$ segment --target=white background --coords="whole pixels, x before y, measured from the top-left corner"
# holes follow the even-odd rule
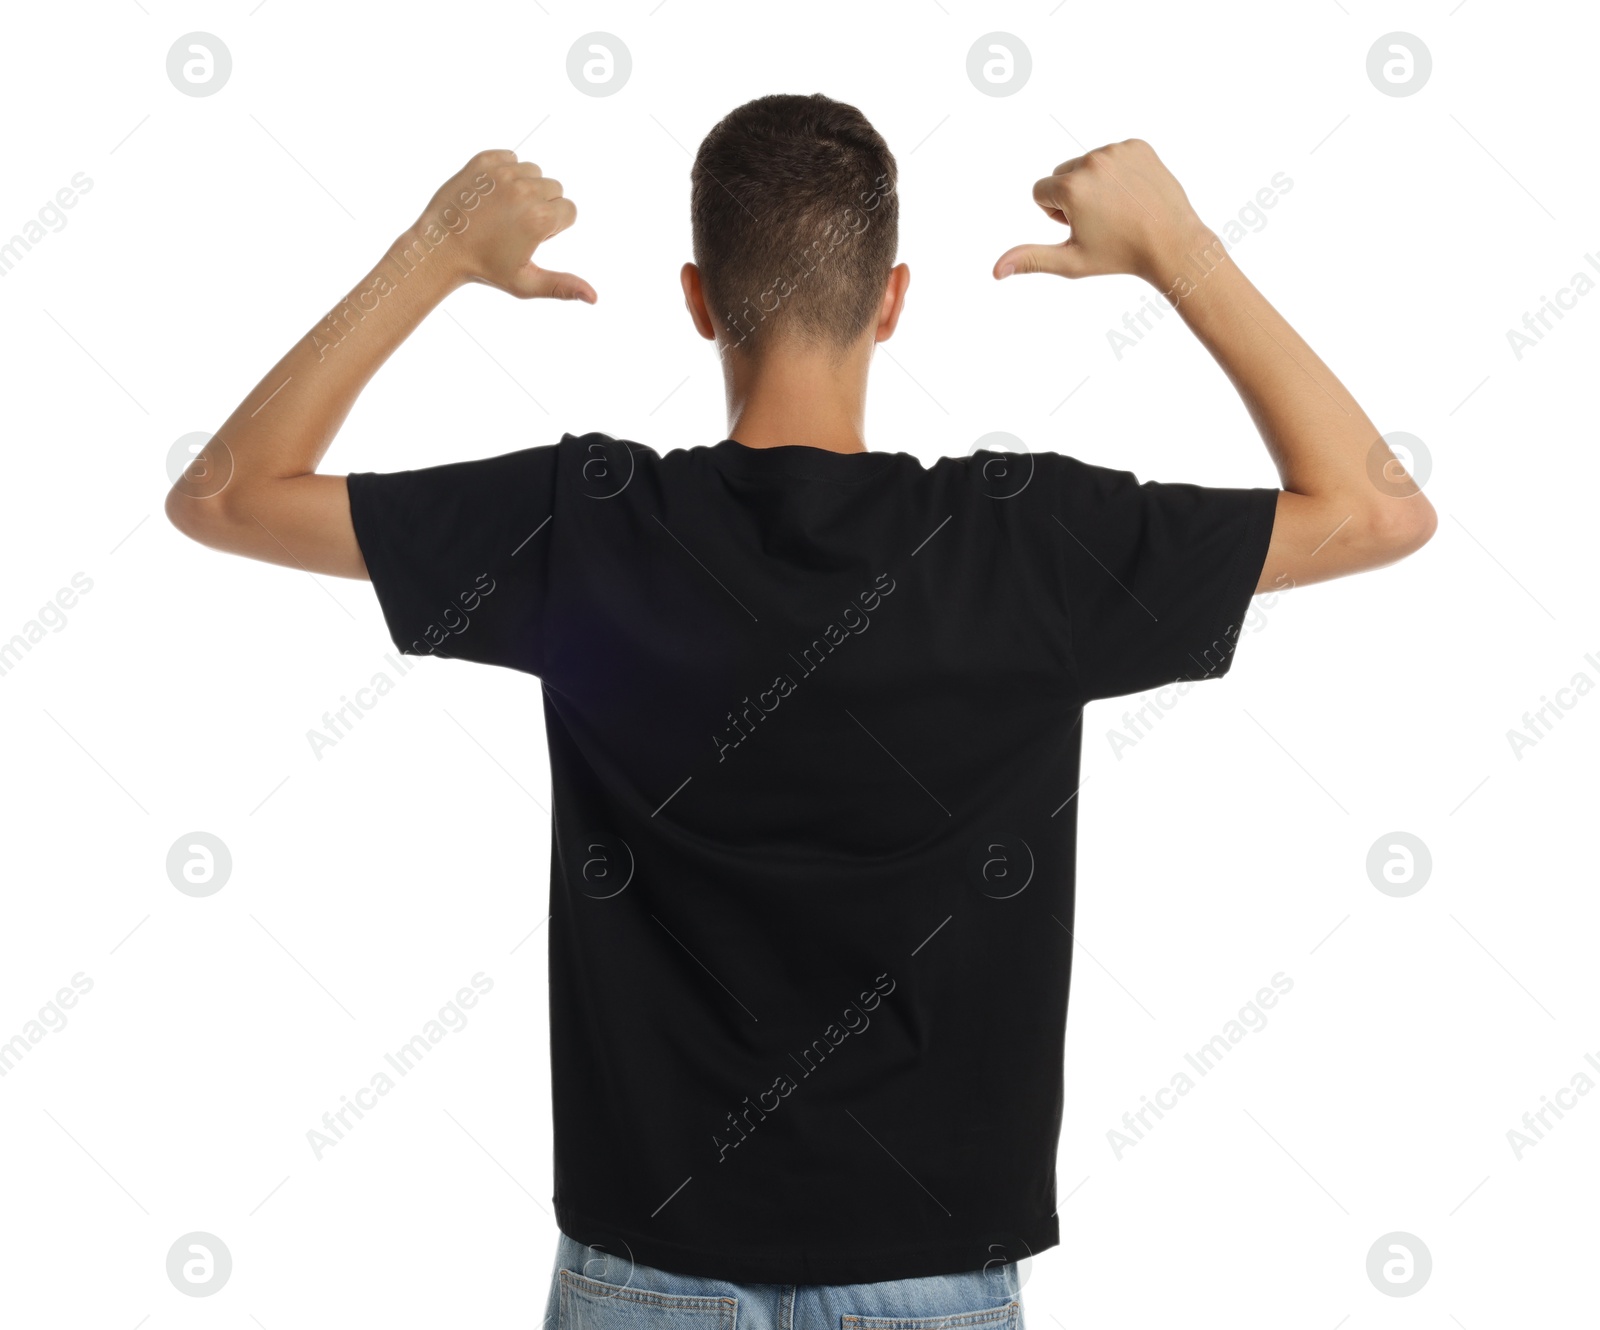
[[[93,587],[0,682],[8,859],[0,921],[0,1040],[12,1038],[80,971],[94,987],[0,1082],[0,1323],[23,1326],[537,1325],[553,1252],[545,954],[548,776],[537,682],[510,672],[424,659],[320,761],[306,733],[379,670],[397,677],[371,589],[209,553],[163,521],[167,452],[182,434],[213,430],[277,357],[373,264],[439,184],[480,148],[513,146],[563,181],[581,216],[546,259],[595,283],[596,308],[462,290],[379,373],[327,458],[330,470],[402,469],[603,430],[667,451],[725,436],[717,361],[681,308],[690,153],[722,113],[760,93],[823,91],[861,106],[898,154],[909,305],[874,371],[868,442],[933,460],[995,430],[1159,479],[1273,485],[1276,476],[1231,388],[1174,317],[1118,360],[1105,335],[1145,293],[1132,279],[992,281],[990,265],[1012,243],[1060,238],[1031,202],[1032,181],[1090,146],[1137,135],[1151,141],[1217,229],[1280,171],[1294,184],[1234,254],[1379,423],[1425,441],[1439,534],[1401,566],[1260,602],[1229,679],[1193,691],[1119,759],[1107,738],[1129,703],[1097,703],[1086,718],[1078,938],[1059,1163],[1062,1245],[1034,1259],[1024,1299],[1031,1328],[1167,1324],[1467,1327],[1592,1323],[1600,1095],[1587,1095],[1518,1159],[1506,1135],[1600,1053],[1592,818],[1600,695],[1589,694],[1519,760],[1506,733],[1580,671],[1600,682],[1600,624],[1592,599],[1597,293],[1518,360],[1505,334],[1599,253],[1593,10],[1472,0],[1133,5],[1025,3],[334,5],[113,0],[7,6],[0,84],[6,128],[0,238],[20,229],[79,171],[93,187],[0,281],[6,448],[0,641],[81,572]],[[495,984],[461,1028],[319,1162],[305,1135],[480,970]],[[1107,1136],[1280,970],[1295,985],[1259,1029],[1120,1160]],[[167,1248],[194,1229],[223,1238],[235,1268],[218,1295],[185,1298],[165,1276]],[[616,96],[581,96],[564,72],[568,47],[595,29],[626,42],[634,71]],[[215,96],[181,96],[165,74],[168,47],[198,29],[227,43],[234,69]],[[981,96],[965,74],[968,47],[994,29],[1028,45],[1033,74],[1015,96]],[[1366,77],[1367,49],[1397,29],[1427,43],[1434,72],[1415,96],[1383,96]],[[226,887],[194,900],[167,880],[168,848],[195,830],[221,837],[234,857]],[[1368,848],[1397,829],[1423,838],[1434,870],[1413,896],[1385,896],[1367,877]],[[1372,1243],[1397,1229],[1423,1240],[1434,1272],[1414,1296],[1385,1296],[1365,1273]]]

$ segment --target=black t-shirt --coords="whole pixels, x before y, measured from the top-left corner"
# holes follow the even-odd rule
[[[392,638],[400,650],[507,666],[541,679],[554,795],[548,927],[556,1221],[572,1238],[661,1269],[744,1282],[842,1284],[963,1272],[1037,1253],[1059,1242],[1055,1177],[1070,966],[1081,710],[1085,701],[1225,674],[1271,538],[1277,491],[1150,483],[1060,454],[979,453],[925,465],[911,454],[716,444],[666,453],[592,433],[555,444],[412,471],[350,475],[351,518]]]

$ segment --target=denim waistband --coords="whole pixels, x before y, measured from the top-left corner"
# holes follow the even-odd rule
[[[543,1330],[1023,1330],[1020,1266],[1015,1262],[993,1263],[984,1269],[959,1274],[842,1285],[745,1284],[666,1271],[638,1263],[626,1253],[587,1247],[563,1233],[559,1237]]]

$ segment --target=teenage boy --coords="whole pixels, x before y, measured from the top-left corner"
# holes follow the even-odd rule
[[[271,369],[215,435],[167,503],[172,522],[202,544],[320,574],[369,579],[399,650],[516,668],[541,680],[554,794],[549,939],[558,1254],[548,1316],[593,1330],[644,1317],[778,1330],[855,1330],[850,1317],[887,1317],[906,1330],[959,1313],[962,1326],[1016,1324],[1019,1259],[1057,1244],[1055,1157],[1061,1116],[1082,708],[1088,701],[1225,675],[1252,593],[1374,569],[1417,550],[1436,521],[1355,399],[1239,270],[1148,144],[1129,139],[1064,163],[1034,185],[1034,200],[1070,237],[1002,254],[993,273],[1135,274],[1161,291],[1239,390],[1278,469],[1281,489],[1160,484],[1051,452],[920,459],[865,447],[864,402],[872,354],[901,318],[910,272],[897,258],[895,159],[859,110],[820,96],[768,96],[735,109],[702,142],[692,172],[693,261],[680,274],[692,324],[721,351],[729,422],[723,441],[665,453],[597,432],[412,471],[334,475],[317,469],[345,415],[382,362],[456,286],[479,281],[519,297],[595,301],[589,282],[539,265],[537,249],[576,217],[559,183],[507,150],[476,155],[343,302]]]

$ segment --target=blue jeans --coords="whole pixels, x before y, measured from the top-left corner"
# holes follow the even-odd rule
[[[1018,1265],[1012,1262],[962,1274],[844,1285],[742,1284],[663,1271],[581,1244],[563,1233],[560,1237],[543,1330],[1024,1330]]]

